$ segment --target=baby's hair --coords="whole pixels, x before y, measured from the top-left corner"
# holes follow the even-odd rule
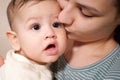
[[[44,0],[11,0],[7,8],[7,14],[8,20],[11,30],[15,30],[14,29],[13,25],[14,27],[13,23],[15,15],[17,15],[17,11],[19,11],[19,9],[27,3],[31,1],[33,1],[37,3],[41,1],[46,1]]]

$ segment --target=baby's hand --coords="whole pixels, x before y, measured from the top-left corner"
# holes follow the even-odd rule
[[[4,59],[1,55],[0,57],[0,65],[1,67],[4,63]]]

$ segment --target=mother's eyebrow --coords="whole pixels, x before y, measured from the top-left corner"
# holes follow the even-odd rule
[[[89,6],[85,4],[76,3],[76,4],[78,7],[82,7],[91,11],[97,14],[102,14],[99,10],[91,6]]]

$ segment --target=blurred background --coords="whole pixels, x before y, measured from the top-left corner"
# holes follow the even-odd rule
[[[6,35],[6,31],[10,30],[9,29],[8,20],[7,21],[6,10],[7,6],[10,0],[0,0],[0,55],[4,57],[5,59],[5,56],[8,50],[11,49],[11,48],[7,39]]]

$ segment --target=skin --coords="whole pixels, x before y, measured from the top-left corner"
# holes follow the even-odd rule
[[[62,24],[59,23],[58,16],[60,11],[61,11],[60,7],[57,2],[53,0],[54,1],[45,0],[47,1],[41,1],[38,3],[34,3],[34,1],[31,1],[21,7],[20,10],[17,11],[13,20],[13,23],[15,31],[13,31],[7,32],[8,39],[9,39],[12,46],[16,51],[16,53],[17,53],[26,57],[31,60],[31,62],[35,63],[44,64],[56,61],[58,57],[64,53],[66,46],[66,33],[64,28]],[[57,22],[56,26],[53,26],[54,22],[55,23]],[[51,44],[52,44],[52,46],[48,46]]]
[[[0,65],[1,67],[4,63],[4,60],[2,56],[0,56]]]
[[[113,3],[113,0],[108,0],[110,1],[104,0],[66,0],[57,0],[62,8],[63,9],[60,14],[59,16],[59,20],[65,24],[65,28],[69,39],[74,40],[74,42],[71,48],[71,49],[68,50],[64,56],[67,61],[69,65],[76,68],[89,65],[94,63],[98,61],[107,55],[116,47],[117,44],[118,43],[114,41],[113,37],[113,33],[115,29],[120,23],[120,18],[116,18],[117,10]],[[100,6],[103,5],[105,6]],[[79,60],[79,64],[78,62]]]

